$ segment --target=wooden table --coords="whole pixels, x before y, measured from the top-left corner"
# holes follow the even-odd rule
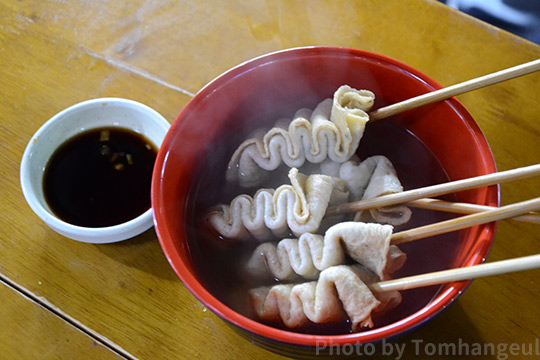
[[[309,45],[333,45],[364,49],[399,59],[447,85],[539,58],[540,47],[430,0],[342,1],[143,1],[28,1],[0,0],[0,127],[2,214],[0,221],[0,359],[210,359],[281,358],[245,341],[195,299],[180,282],[166,261],[153,229],[129,241],[107,245],[93,245],[73,241],[56,234],[37,218],[24,201],[19,184],[19,165],[24,148],[34,132],[52,115],[72,104],[91,98],[110,96],[129,98],[150,105],[172,122],[186,102],[208,81],[236,64],[265,53],[285,48]],[[475,280],[458,302],[436,318],[398,340],[405,345],[405,358],[429,354],[434,346],[449,344],[495,344],[525,344],[523,351],[540,351],[539,270]],[[459,96],[481,126],[491,146],[500,171],[540,162],[540,72]],[[501,222],[488,262],[540,252],[540,227],[507,221]],[[540,195],[539,178],[502,186],[502,205]]]

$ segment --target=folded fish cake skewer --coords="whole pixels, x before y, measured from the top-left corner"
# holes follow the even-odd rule
[[[293,280],[301,277],[307,279],[316,279],[321,271],[333,266],[345,264],[347,254],[351,259],[377,274],[382,279],[387,279],[394,272],[401,268],[406,260],[406,255],[396,245],[390,245],[393,226],[374,223],[345,222],[329,227],[324,236],[310,233],[303,234],[297,239],[283,239],[277,243],[269,242],[259,245],[253,252],[244,268],[246,274],[254,278],[267,278],[272,277],[282,280]]]

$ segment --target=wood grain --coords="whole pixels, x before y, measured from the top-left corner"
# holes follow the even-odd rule
[[[3,321],[0,327],[0,345],[1,353],[0,358],[7,359],[49,359],[53,360],[60,359],[72,359],[75,353],[78,359],[101,360],[114,359],[118,360],[126,358],[115,353],[69,324],[64,320],[44,309],[38,304],[0,281],[0,297],[2,301],[0,308],[0,319],[16,319],[16,321]]]
[[[172,122],[181,109],[201,87],[223,71],[257,55],[289,47],[312,45],[334,45],[364,49],[399,59],[447,86],[540,57],[540,47],[429,0],[345,1],[275,1],[223,2],[215,0],[203,2],[142,0],[106,2],[72,1],[30,1],[0,0],[0,144],[0,189],[2,196],[0,226],[0,273],[57,307],[88,328],[140,359],[211,359],[280,358],[244,340],[194,298],[171,270],[152,229],[131,241],[108,245],[90,245],[68,240],[48,229],[31,211],[22,197],[18,175],[20,160],[27,141],[46,119],[71,104],[94,97],[116,96],[134,99],[154,108]],[[415,357],[414,338],[433,343],[491,343],[532,342],[540,336],[537,271],[476,280],[455,305],[432,321],[397,340],[407,344],[405,358]],[[533,74],[458,96],[475,117],[491,146],[500,171],[540,163],[539,74]],[[489,260],[493,261],[539,253],[540,235],[535,225],[501,222]],[[503,205],[534,197],[540,185],[538,178],[502,186]],[[20,318],[10,311],[1,311],[0,322],[16,330]],[[1,351],[14,351],[21,343],[3,341]],[[63,331],[64,325],[55,321],[50,330]],[[65,351],[77,359],[78,346]],[[45,333],[36,345],[50,340]],[[47,315],[36,316],[40,324]]]

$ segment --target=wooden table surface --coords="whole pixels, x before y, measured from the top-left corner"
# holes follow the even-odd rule
[[[411,65],[447,86],[540,57],[538,46],[429,0],[278,1],[162,1],[152,0],[116,1],[0,0],[0,174],[1,207],[0,232],[0,359],[233,359],[282,358],[245,341],[193,297],[174,274],[160,248],[153,229],[129,241],[106,245],[93,245],[66,239],[48,228],[26,205],[19,184],[19,165],[24,148],[34,132],[50,117],[65,107],[87,99],[110,96],[129,98],[151,106],[172,122],[181,109],[200,88],[224,70],[256,56],[280,49],[310,45],[331,45],[363,49],[386,55]],[[398,340],[406,345],[404,358],[429,355],[431,348],[415,344],[495,344],[520,344],[520,351],[500,348],[493,356],[525,357],[530,344],[538,356],[540,331],[540,269],[476,280],[458,301],[434,319]],[[458,97],[474,116],[491,145],[499,171],[540,162],[540,72],[465,94]],[[540,253],[540,226],[506,221],[500,223],[489,261]],[[532,179],[502,186],[502,205],[540,195],[540,180]]]

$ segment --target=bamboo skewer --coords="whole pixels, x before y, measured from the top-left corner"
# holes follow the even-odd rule
[[[352,213],[373,208],[385,207],[423,198],[441,195],[486,186],[508,182],[532,177],[540,174],[540,164],[536,164],[530,166],[464,179],[421,188],[383,196],[367,200],[363,200],[334,206],[328,208],[325,216],[328,217],[346,213]]]
[[[408,201],[406,205],[411,207],[453,213],[466,215],[496,209],[497,207],[482,205],[457,202],[451,202],[437,199],[426,198]],[[511,220],[537,224],[540,224],[540,213],[531,212],[524,215],[520,215],[509,219]]]
[[[486,182],[477,178],[467,185],[465,181],[461,181],[434,186],[381,197],[376,201],[369,200],[332,207],[328,209],[327,216],[350,212],[355,212],[371,208],[387,206],[405,202],[410,206],[436,210],[448,211],[462,214],[469,213],[470,215],[397,233],[392,236],[392,244],[399,244],[442,233],[461,229],[471,226],[512,217],[516,220],[539,223],[540,216],[536,214],[517,216],[540,208],[540,198],[493,209],[486,206],[445,202],[440,200],[422,198],[450,193],[456,191],[521,179],[537,174],[536,165],[528,168],[515,169],[516,177],[505,172],[507,176],[503,176],[500,172],[501,177],[493,182],[483,177]],[[455,269],[435,272],[375,283],[370,285],[371,291],[378,292],[409,289],[445,283],[526,270],[540,268],[540,255],[519,258]],[[377,110],[370,113],[370,122],[385,118],[425,105],[450,98],[457,95],[540,70],[540,59],[507,69],[409,99]],[[519,170],[532,170],[526,174],[518,175]]]
[[[473,226],[487,223],[512,217],[526,213],[535,210],[540,209],[540,197],[533,199],[508,205],[479,213],[472,214],[436,223],[407,230],[393,234],[391,238],[391,243],[396,245],[424,238],[462,229]]]
[[[490,74],[473,79],[422,95],[385,107],[381,108],[370,113],[370,122],[382,119],[425,105],[435,102],[447,99],[451,97],[494,84],[531,73],[540,70],[540,59],[539,59]]]
[[[382,292],[398,290],[403,290],[445,283],[465,280],[513,272],[535,269],[540,267],[540,255],[531,255],[512,259],[453,269],[434,272],[374,283],[369,286],[373,292]]]

